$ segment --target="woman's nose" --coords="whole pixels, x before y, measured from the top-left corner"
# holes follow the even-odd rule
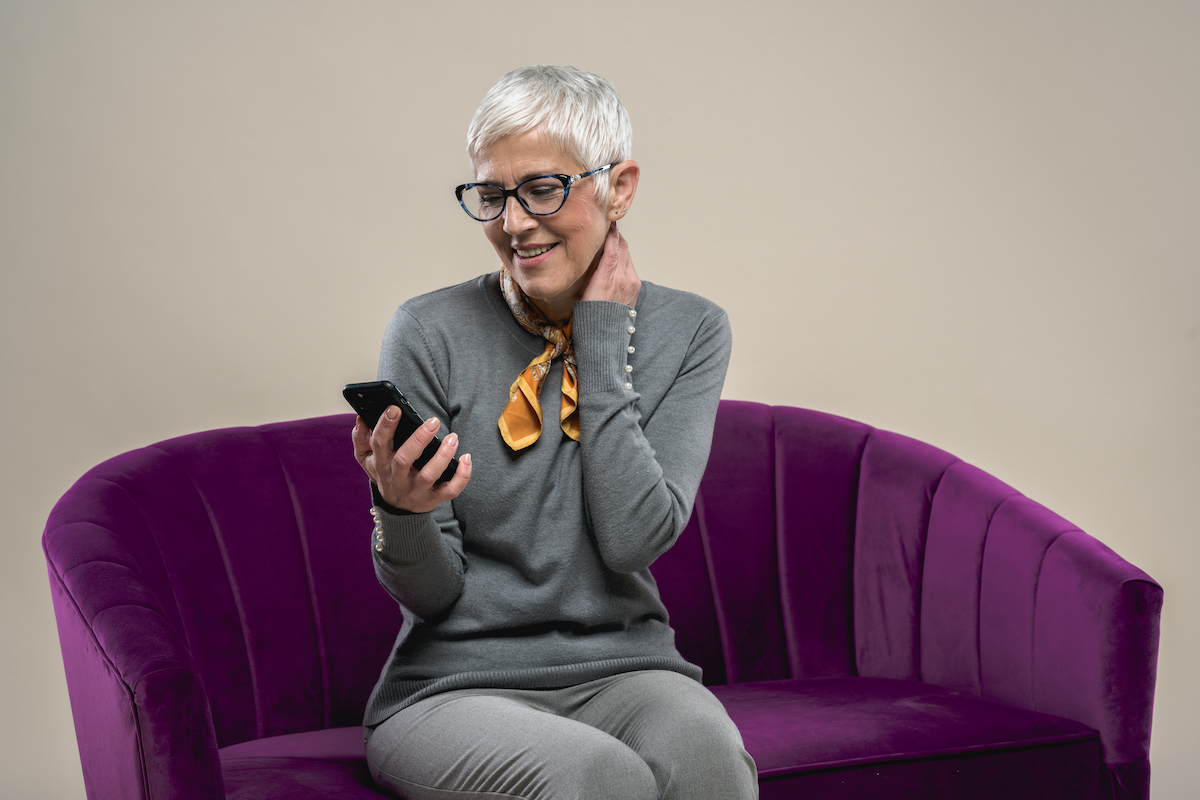
[[[507,233],[513,234],[530,228],[536,224],[534,217],[528,213],[515,197],[507,197],[505,206],[503,230]]]

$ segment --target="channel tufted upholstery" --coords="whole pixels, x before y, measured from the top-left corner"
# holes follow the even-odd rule
[[[1147,798],[1149,789],[1148,753],[1162,589],[1145,574],[1063,519],[980,470],[922,442],[815,411],[723,400],[709,464],[691,521],[676,546],[652,566],[684,654],[697,664],[738,725],[759,768],[762,797],[897,798]],[[366,700],[402,620],[398,608],[375,582],[370,561],[370,491],[349,449],[350,414],[193,434],[120,455],[87,472],[53,509],[43,539],[88,795],[92,798],[376,798],[364,761],[360,721]]]

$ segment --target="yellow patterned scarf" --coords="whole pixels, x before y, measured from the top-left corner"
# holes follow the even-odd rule
[[[571,321],[560,327],[550,324],[533,304],[529,302],[507,268],[503,267],[500,273],[501,288],[505,299],[515,318],[522,328],[547,340],[544,351],[530,362],[510,387],[510,401],[500,415],[498,425],[505,442],[515,451],[529,446],[537,440],[542,430],[542,411],[539,400],[540,385],[548,373],[553,359],[563,355],[562,392],[560,420],[563,431],[576,442],[580,440],[579,425],[577,367],[571,339]]]

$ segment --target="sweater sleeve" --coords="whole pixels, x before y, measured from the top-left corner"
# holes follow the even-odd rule
[[[731,333],[726,315],[713,305],[699,318],[671,318],[672,336],[690,337],[669,388],[643,419],[636,371],[630,372],[629,346],[639,319],[621,303],[593,301],[575,304],[573,333],[580,381],[581,446],[588,519],[606,565],[618,572],[633,572],[647,567],[673,544],[688,522],[710,449],[716,412],[731,350]],[[666,320],[656,321],[661,330]],[[668,314],[664,309],[649,313]]]
[[[372,550],[376,575],[384,589],[405,608],[425,621],[445,613],[460,595],[463,585],[464,563],[461,528],[449,501],[428,513],[399,515],[390,513],[377,505],[373,510],[375,521],[372,539]],[[441,435],[449,434],[451,422],[447,387],[449,370],[447,360],[437,358],[417,320],[401,306],[394,316],[386,331],[381,352],[378,376],[395,384],[419,413],[426,417],[436,415],[442,423]]]

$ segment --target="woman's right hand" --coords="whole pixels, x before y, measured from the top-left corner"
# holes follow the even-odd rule
[[[357,418],[352,436],[356,458],[387,503],[397,508],[416,513],[430,512],[443,502],[455,498],[463,491],[471,477],[471,461],[469,453],[460,457],[459,466],[451,480],[439,484],[435,482],[447,468],[458,447],[458,436],[452,433],[445,438],[435,455],[419,471],[412,466],[436,434],[441,422],[433,416],[421,426],[394,452],[391,446],[401,412],[397,406],[391,406],[384,412],[372,432],[361,418]]]

